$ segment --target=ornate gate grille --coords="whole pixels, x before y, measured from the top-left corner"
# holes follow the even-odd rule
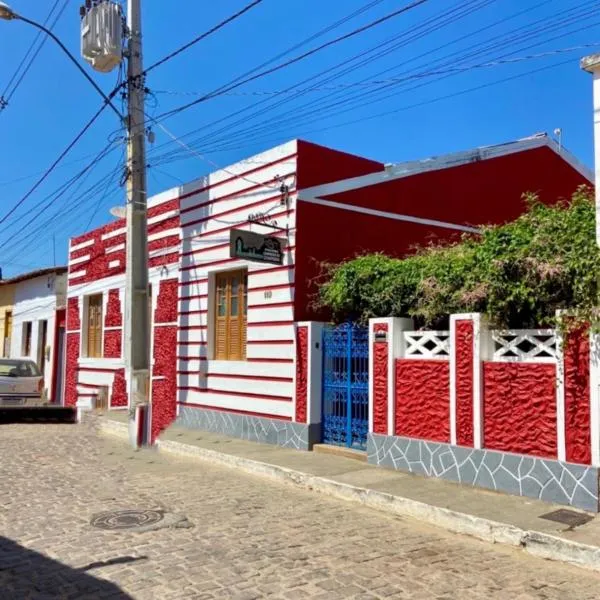
[[[323,443],[342,445],[357,449],[365,449],[369,420],[368,387],[368,329],[349,323],[338,326],[325,328],[323,332],[323,383],[322,408]]]

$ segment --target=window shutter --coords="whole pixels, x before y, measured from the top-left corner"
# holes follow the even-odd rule
[[[102,294],[90,296],[88,300],[87,333],[87,357],[98,358],[102,356]]]
[[[227,278],[223,275],[217,275],[216,281],[215,332],[215,360],[227,360],[227,316],[228,312],[227,301]]]
[[[246,356],[246,334],[247,294],[247,275],[245,270],[216,275],[216,284],[215,349],[215,360],[244,360]]]

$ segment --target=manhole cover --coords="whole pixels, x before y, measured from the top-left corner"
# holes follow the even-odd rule
[[[163,520],[164,516],[163,512],[156,510],[120,510],[116,511],[111,511],[98,514],[92,517],[91,525],[97,528],[108,530],[137,529],[147,527],[155,524]]]
[[[583,525],[591,521],[594,518],[586,514],[567,509],[560,509],[540,516],[540,518],[566,525],[570,527],[575,527]]]

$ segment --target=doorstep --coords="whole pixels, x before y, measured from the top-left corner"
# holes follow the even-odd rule
[[[316,453],[327,454],[351,459],[360,461],[366,463],[368,459],[366,451],[362,451],[342,446],[326,444],[313,444],[312,451]]]
[[[159,450],[235,468],[253,474],[358,503],[379,510],[414,519],[458,533],[470,535],[486,541],[519,547],[534,555],[594,569],[600,571],[600,516],[528,498],[504,494],[433,478],[378,467],[345,456],[318,452],[303,452],[278,446],[247,441],[212,433],[172,426],[161,435],[157,445]],[[127,439],[127,425],[108,416],[99,419],[100,431]],[[567,511],[566,516],[581,515],[589,522],[579,526],[573,526],[540,517],[559,510]]]

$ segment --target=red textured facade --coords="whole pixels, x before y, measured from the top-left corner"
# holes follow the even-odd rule
[[[373,432],[380,434],[388,434],[388,377],[389,379],[388,366],[389,350],[387,341],[375,341],[373,345],[373,381],[370,383],[373,387]],[[388,325],[384,323],[377,323],[374,327],[374,333],[388,333]]]
[[[308,362],[309,358],[308,345],[308,326],[297,327],[296,336],[296,385],[295,383],[296,392],[295,421],[299,423],[307,423],[308,383]]]
[[[455,377],[456,385],[456,423],[457,445],[472,447],[474,442],[473,423],[473,405],[474,387],[473,383],[474,339],[474,329],[472,320],[461,320],[456,323],[455,335],[456,371]]]
[[[174,279],[160,281],[159,292],[156,305],[153,349],[152,390],[152,412],[151,439],[153,443],[162,431],[172,423],[176,417],[177,373],[177,360],[176,356],[177,342],[177,325],[166,325],[162,323],[172,323],[177,321],[177,301],[178,281]]]
[[[119,328],[114,330],[107,330],[104,332],[103,353],[104,358],[120,358],[122,354],[121,350],[122,348],[122,332]]]
[[[154,320],[155,323],[173,323],[177,322],[177,316],[178,283],[177,279],[161,280],[159,288],[159,296],[155,311]]]
[[[450,422],[449,365],[447,360],[396,360],[396,395],[395,418],[395,435],[449,443],[450,439]]]
[[[124,274],[125,270],[126,251],[124,247],[125,241],[125,233],[114,234],[118,231],[125,228],[125,220],[119,220],[72,240],[72,246],[94,239],[93,245],[71,251],[70,256],[71,260],[85,257],[89,259],[71,268],[72,273],[82,272],[80,277],[72,277],[69,282],[70,286],[95,281],[100,279]],[[179,227],[179,216],[175,216],[153,224],[149,224],[148,231],[149,236]],[[178,260],[178,253],[173,253],[149,258],[149,266],[153,267],[170,264]],[[168,237],[150,241],[148,246],[150,251],[164,249]],[[164,205],[148,209],[149,219],[166,212]],[[175,241],[177,244],[179,238],[177,234]]]
[[[108,387],[110,391],[109,404],[111,408],[125,408],[128,403],[122,347],[124,318],[121,299],[125,285],[124,275],[125,261],[125,221],[119,220],[71,240],[68,288],[68,323],[70,349],[67,359],[66,399],[69,404],[75,404],[78,397],[87,399],[95,397],[100,389]],[[157,323],[175,323],[177,319],[177,280],[173,276],[167,281],[161,280],[165,275],[164,266],[178,263],[179,233],[179,198],[155,202],[148,209],[148,227],[150,260],[149,279],[157,294]],[[170,411],[173,416],[175,412],[176,331],[165,337],[164,332],[156,333],[158,325],[155,329],[154,343],[171,345],[167,348],[153,346],[153,354],[161,358],[158,363],[161,369],[169,359],[173,363],[165,383],[152,388],[159,399],[156,414],[159,421],[171,422],[162,415]],[[79,310],[88,294],[103,294],[102,351],[101,356],[95,357],[80,356],[80,349],[87,325],[79,320]],[[170,403],[168,410],[163,406],[163,400]],[[166,353],[170,358],[162,359]]]
[[[110,407],[124,407],[128,405],[128,401],[124,369],[119,369],[114,376],[110,401]]]
[[[80,330],[79,304],[78,298],[74,297],[68,299],[67,306],[67,330],[71,331]]]
[[[484,382],[484,448],[542,457],[557,458],[556,385],[556,366],[551,364],[517,363],[483,362]]]
[[[108,294],[108,297],[106,309],[106,314],[104,323],[105,327],[118,327],[122,326],[122,316],[119,289],[111,289]]]
[[[65,406],[74,406],[77,401],[78,366],[78,361],[80,349],[80,337],[78,333],[66,333],[66,358],[65,397]]]
[[[566,460],[570,462],[586,464],[591,464],[591,432],[590,409],[590,356],[589,327],[585,326],[570,333],[563,350],[564,360],[564,372],[565,430]]]
[[[152,444],[156,440],[160,433],[176,419],[176,403],[177,385],[176,352],[177,330],[176,326],[155,327],[154,350],[154,361],[152,385],[152,419],[151,434]]]

